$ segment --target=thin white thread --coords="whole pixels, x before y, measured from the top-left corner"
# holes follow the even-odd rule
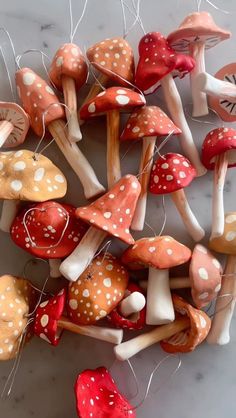
[[[11,78],[10,72],[8,67],[4,52],[2,47],[0,47],[2,56],[7,74],[8,79],[12,96],[14,101],[16,101],[17,97],[16,86],[15,84],[15,91],[13,88],[13,84]],[[9,32],[3,27],[0,27],[0,31],[4,32],[4,33],[7,37],[10,44],[12,53],[14,60],[15,70],[17,69],[16,58],[16,54],[14,44]]]
[[[127,29],[127,23],[124,5],[124,1],[122,0],[120,0],[121,9],[122,13],[123,23],[123,36],[124,40],[126,38],[128,34]]]
[[[85,0],[83,8],[81,15],[76,24],[74,28],[73,27],[73,18],[72,9],[71,0],[69,0],[70,10],[70,20],[72,23],[72,34],[70,34],[70,40],[72,44],[79,26],[81,23],[83,19],[87,8],[88,0]]]
[[[14,91],[12,83],[10,74],[8,66],[6,60],[4,52],[2,46],[0,46],[0,50],[2,57],[5,68],[6,71],[9,84],[12,97],[13,101],[16,101],[16,90],[14,93]]]

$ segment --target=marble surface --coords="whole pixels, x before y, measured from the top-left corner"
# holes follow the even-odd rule
[[[25,348],[12,393],[8,400],[0,402],[0,418],[55,418],[76,417],[73,386],[77,373],[87,367],[91,368],[101,365],[112,367],[113,375],[118,380],[120,388],[129,396],[134,395],[134,385],[127,364],[115,365],[111,345],[66,333],[56,350],[36,338]],[[151,389],[152,395],[137,412],[137,417],[157,418],[196,418],[200,416],[207,418],[235,418],[235,391],[236,387],[235,366],[236,322],[234,317],[232,325],[232,339],[229,345],[221,348],[203,345],[193,353],[182,357],[182,367],[168,383],[164,384],[178,360],[171,360],[164,365],[156,377]],[[42,0],[38,2],[30,0],[0,0],[0,25],[6,27],[12,36],[17,54],[32,48],[40,48],[51,57],[60,44],[69,40],[69,27],[68,4],[66,0]],[[75,40],[83,49],[102,38],[122,34],[122,18],[119,0],[89,0],[84,20],[78,30]],[[170,0],[164,1],[145,0],[140,10],[146,30],[158,30],[166,34],[178,25],[185,15],[194,10],[195,2],[188,0]],[[236,9],[234,0],[217,1],[219,5],[234,13],[227,15],[213,9],[203,0],[203,7],[212,13],[217,22],[224,27],[232,31],[234,38],[207,52],[206,63],[208,71],[213,73],[223,65],[235,60],[235,41],[236,37],[235,18]],[[80,147],[92,162],[101,181],[105,184],[105,128],[102,120],[83,127],[84,140]],[[211,212],[211,198],[212,174],[208,173],[204,178],[197,179],[187,192],[189,202],[206,231],[206,243],[208,238]],[[22,274],[28,255],[14,246],[8,235],[0,233],[0,273]],[[132,403],[136,404],[142,397],[150,374],[154,366],[166,355],[156,345],[134,357],[133,363],[140,384],[139,395]],[[83,204],[82,189],[77,179],[56,148],[52,146],[46,152],[64,171],[69,180],[70,188],[65,200],[78,205]],[[193,247],[171,202],[167,197],[166,201],[167,223],[165,231],[189,246]],[[155,231],[159,231],[163,221],[163,214],[159,198],[150,197],[148,207],[148,221]],[[234,170],[229,170],[225,188],[225,210],[234,210],[236,187]],[[138,146],[133,148],[122,162],[123,172],[136,172],[140,150]],[[213,126],[188,120],[196,141],[200,147],[205,135]],[[0,88],[1,100],[12,100],[3,63],[0,58]],[[181,90],[183,102],[189,114],[191,100],[188,79],[176,82]],[[31,66],[44,76],[40,58],[36,53],[22,57],[22,64]],[[0,43],[5,53],[11,75],[14,75],[14,66],[8,44],[3,35],[0,39]],[[3,385],[12,366],[12,362],[0,363],[0,385]],[[46,274],[29,266],[26,273],[35,281],[42,281]],[[127,37],[135,48],[142,33],[138,25]],[[180,150],[174,137],[166,147],[166,150]],[[161,94],[149,98],[149,103],[158,103],[163,106]],[[81,13],[81,1],[75,1],[75,18]],[[34,149],[36,142],[33,136],[27,140],[27,147]],[[124,246],[116,242],[112,249],[118,254]],[[152,235],[150,229],[146,228],[145,235]],[[219,124],[216,118],[212,118],[213,124]],[[81,97],[86,92],[85,88],[81,93]],[[132,24],[132,16],[127,18]],[[122,147],[122,155],[127,147]]]

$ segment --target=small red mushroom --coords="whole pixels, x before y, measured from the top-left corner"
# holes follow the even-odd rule
[[[9,148],[17,147],[23,143],[27,135],[29,128],[30,124],[29,122],[29,118],[27,114],[18,104],[14,103],[4,102],[0,102],[0,147]]]

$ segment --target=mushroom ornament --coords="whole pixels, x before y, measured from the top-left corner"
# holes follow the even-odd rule
[[[129,229],[134,213],[137,202],[140,192],[140,185],[136,177],[132,175],[127,175],[114,185],[112,189],[87,207],[77,208],[76,215],[81,219],[90,224],[90,227],[79,244],[71,254],[61,263],[60,270],[62,275],[71,281],[76,281],[90,263],[99,247],[104,240],[109,235],[115,237],[128,244],[133,244],[134,240],[130,233]]]
[[[18,213],[11,227],[11,236],[13,240],[17,245],[31,254],[35,257],[37,257],[49,260],[50,270],[50,276],[56,278],[61,276],[59,269],[61,262],[61,258],[67,257],[76,247],[88,228],[86,224],[75,217],[75,209],[72,205],[50,201],[27,206]]]
[[[236,166],[235,152],[236,146],[236,130],[231,128],[226,128],[222,127],[210,131],[207,135],[203,143],[202,150],[202,160],[206,168],[210,170],[214,170],[213,197],[212,202],[212,228],[211,237],[213,238],[222,235],[224,230],[224,205],[223,192],[227,169]]]
[[[83,85],[86,82],[88,74],[88,70],[86,62],[81,50],[75,43],[65,43],[59,48],[54,56],[49,72],[50,79],[59,90],[62,90],[66,107],[66,114],[68,126],[68,136],[71,141],[81,141],[82,137],[78,120],[77,109],[77,92]]]
[[[142,152],[139,169],[139,179],[141,186],[141,193],[137,205],[134,217],[131,226],[133,230],[143,230],[145,220],[147,196],[149,181],[156,141],[156,138],[172,134],[176,134],[177,135],[181,133],[180,129],[176,127],[169,117],[157,106],[143,106],[142,108],[134,110],[130,116],[120,137],[121,141],[131,140],[132,141],[142,140]]]
[[[196,171],[188,159],[179,154],[169,153],[168,154],[161,156],[154,164],[151,171],[150,188],[151,193],[160,195],[165,194],[170,194],[182,219],[185,226],[190,235],[195,241],[199,241],[204,237],[205,233],[203,229],[198,222],[189,205],[184,190],[184,188],[188,186],[196,176]]]
[[[16,147],[20,145],[24,142],[28,132],[30,124],[28,115],[19,105],[15,103],[5,102],[0,102],[0,147],[8,148],[12,148]]]
[[[29,114],[31,126],[34,131],[38,136],[42,137],[44,133],[45,128],[47,128],[55,140],[58,146],[72,168],[78,176],[82,184],[86,198],[91,198],[104,192],[104,188],[99,182],[95,174],[93,169],[85,157],[81,152],[75,143],[69,141],[67,137],[67,132],[65,123],[63,119],[64,115],[64,110],[53,90],[45,81],[29,68],[22,68],[16,72],[16,81],[18,92],[22,102],[24,110]]]
[[[171,296],[169,284],[169,268],[180,265],[187,262],[191,256],[191,251],[185,246],[169,236],[160,236],[153,238],[143,238],[136,241],[134,245],[128,248],[122,255],[121,260],[126,266],[132,270],[137,270],[147,268],[149,269],[148,285],[147,292],[147,314],[146,323],[149,325],[156,325],[165,324],[174,321],[175,316]]]
[[[107,89],[86,103],[80,110],[80,119],[87,120],[96,116],[103,115],[105,114],[107,119],[107,174],[108,188],[111,188],[121,177],[121,173],[119,151],[119,147],[120,143],[119,139],[120,117],[120,112],[129,112],[133,109],[145,105],[145,99],[143,95],[126,88],[112,87]]]
[[[178,76],[182,78],[189,72],[193,70],[195,64],[192,58],[181,54],[177,54],[170,46],[165,38],[158,32],[152,32],[145,35],[141,40],[139,44],[139,60],[136,75],[136,85],[146,94],[151,93],[160,86],[162,87],[166,103],[172,119],[175,124],[182,132],[179,136],[179,141],[184,152],[196,169],[199,177],[207,172],[202,164],[190,130],[185,117],[180,95],[172,78]]]
[[[204,311],[199,310],[193,307],[182,298],[176,295],[173,295],[173,303],[176,314],[176,318],[174,322],[170,324],[161,326],[118,345],[114,349],[116,358],[121,361],[127,360],[144,349],[159,342],[163,350],[170,353],[187,353],[192,351],[205,340],[209,332],[211,324],[211,320]]]
[[[66,194],[67,188],[67,182],[62,172],[46,157],[41,154],[36,154],[28,150],[18,150],[20,151],[0,152],[0,182],[1,188],[0,195],[1,199],[4,199],[0,224],[0,229],[8,233],[12,223],[17,213],[20,200],[29,201],[42,202],[46,200],[61,198]]]
[[[208,114],[208,110],[206,94],[199,90],[198,84],[196,80],[199,74],[205,72],[205,50],[210,49],[222,41],[228,39],[231,35],[231,33],[217,26],[212,17],[208,12],[203,11],[201,12],[196,12],[188,15],[176,30],[169,34],[168,39],[169,44],[173,47],[173,49],[179,52],[188,53],[194,58],[196,64],[193,70],[190,74],[191,82],[193,105],[193,116],[197,117]]]

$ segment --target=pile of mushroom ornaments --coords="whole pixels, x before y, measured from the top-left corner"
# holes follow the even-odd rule
[[[205,340],[211,344],[227,344],[230,339],[230,326],[235,300],[236,242],[236,212],[224,213],[223,191],[227,168],[235,166],[236,131],[230,126],[210,130],[203,142],[200,154],[194,142],[174,78],[190,77],[194,119],[207,115],[212,108],[224,122],[236,121],[236,64],[228,64],[212,76],[205,71],[204,56],[208,49],[229,38],[231,33],[217,26],[209,12],[199,12],[187,16],[177,29],[165,37],[159,32],[147,33],[139,42],[137,66],[135,70],[133,50],[126,40],[117,37],[103,40],[90,47],[85,58],[79,46],[67,43],[59,47],[52,61],[49,71],[50,82],[45,81],[30,68],[21,68],[16,73],[16,86],[21,104],[0,102],[0,181],[3,204],[0,225],[1,230],[10,234],[13,242],[34,257],[48,260],[51,276],[58,280],[61,276],[69,281],[57,294],[40,294],[27,279],[6,274],[0,278],[0,361],[15,358],[22,342],[27,342],[34,334],[54,346],[58,344],[65,330],[109,342],[114,345],[114,356],[122,362],[151,345],[159,343],[164,351],[170,353],[186,353],[194,350]],[[155,235],[134,240],[132,231],[142,231],[147,220],[146,207],[149,193],[155,194],[158,201],[169,193],[193,244],[190,249],[172,236]],[[77,208],[62,200],[69,187],[65,174],[45,155],[24,148],[30,126],[40,140],[45,135],[55,139],[60,159],[63,154],[82,185],[88,204]],[[185,190],[197,177],[205,175],[208,169],[213,171],[212,226],[208,249],[201,242],[205,233],[188,203]],[[84,124],[92,125],[95,118],[101,118],[107,129],[107,184],[102,185],[93,168],[93,161],[88,161],[79,148]],[[121,172],[120,144],[127,140],[132,148],[138,140],[143,142],[138,173]],[[100,83],[94,82],[83,105],[79,100],[80,89],[86,82],[88,75],[88,60]],[[165,142],[159,152],[155,151],[167,137],[174,141],[176,135],[183,153],[165,153]],[[126,243],[126,250],[118,257],[110,253],[105,244],[110,239]],[[171,269],[189,263],[187,277],[174,277]],[[168,115],[161,109],[158,94],[162,90],[168,111]],[[127,332],[123,343],[124,331],[140,330],[136,338],[130,338]],[[224,271],[215,253],[223,254],[226,258]],[[216,301],[213,319],[207,314],[209,305]],[[156,100],[156,105],[148,105],[149,96]],[[122,113],[127,116],[122,130],[121,123]],[[138,280],[138,270],[142,271],[143,280]],[[184,288],[184,299],[178,294]],[[127,158],[132,158],[132,153],[128,153]]]

